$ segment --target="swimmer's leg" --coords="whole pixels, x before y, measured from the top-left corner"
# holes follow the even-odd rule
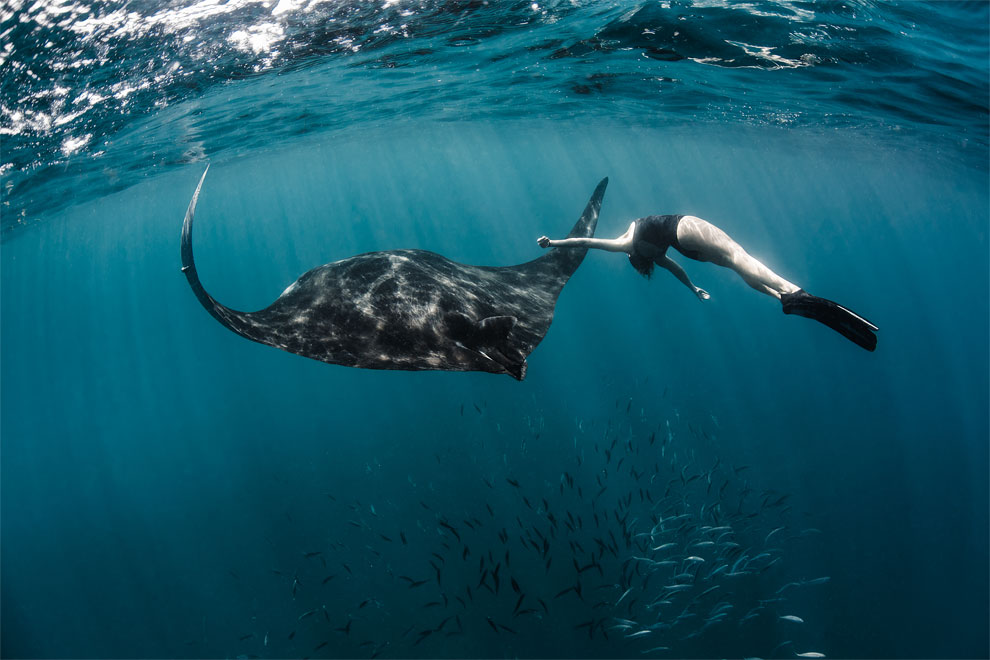
[[[708,261],[733,270],[738,273],[747,284],[756,290],[779,299],[781,294],[792,293],[799,290],[798,286],[782,278],[749,254],[723,231],[710,223],[694,216],[685,216],[678,222],[677,239],[685,256],[702,261]]]
[[[679,221],[677,233],[678,242],[687,256],[733,269],[753,288],[781,300],[784,313],[798,315],[815,320],[829,327],[868,351],[874,351],[877,345],[877,326],[846,308],[832,301],[811,295],[776,274],[760,262],[751,256],[720,229],[701,219],[693,216],[685,216]]]

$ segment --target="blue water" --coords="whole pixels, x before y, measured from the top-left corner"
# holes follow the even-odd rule
[[[987,657],[990,350],[987,146],[987,4],[931,3],[387,4],[205,2],[164,4],[9,5],[0,13],[2,242],[0,437],[0,653],[5,657],[791,657],[811,650],[832,657]],[[243,340],[221,327],[199,305],[179,270],[179,230],[185,208],[206,162],[212,164],[197,210],[196,262],[207,291],[233,309],[259,309],[312,266],[373,250],[422,247],[465,263],[510,265],[538,257],[537,235],[566,233],[601,177],[610,177],[597,233],[616,237],[636,216],[690,212],[716,223],[782,276],[861,313],[881,327],[873,355],[813,321],[786,315],[729,271],[673,255],[713,299],[701,303],[665,272],[641,279],[620,255],[592,252],[563,290],[549,334],[531,355],[526,381],[480,373],[362,371],[318,363]],[[748,556],[736,577],[710,576],[718,558],[696,545],[705,586],[648,609],[665,583],[631,556],[662,504],[693,524],[670,533],[682,558],[717,517]]]

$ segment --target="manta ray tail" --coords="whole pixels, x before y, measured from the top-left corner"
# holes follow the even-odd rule
[[[209,169],[209,164],[200,179],[185,214],[181,236],[181,254],[182,268],[193,291],[197,298],[206,310],[225,327],[247,338],[252,338],[245,330],[250,323],[247,314],[225,307],[207,293],[201,283],[194,263],[191,234],[195,210],[203,182]]]

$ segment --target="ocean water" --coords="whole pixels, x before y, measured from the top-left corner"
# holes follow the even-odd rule
[[[984,657],[988,656],[988,402],[990,398],[990,193],[988,189],[988,7],[985,3],[729,2],[203,2],[8,3],[0,11],[0,283],[0,653],[5,657],[797,657]],[[601,177],[609,177],[597,235],[617,237],[635,217],[688,212],[715,223],[782,276],[864,315],[880,327],[877,351],[869,354],[817,322],[789,315],[726,269],[672,255],[713,298],[702,303],[666,272],[642,279],[620,255],[592,250],[561,294],[550,331],[530,357],[526,380],[482,373],[370,371],[323,364],[246,341],[220,326],[199,306],[179,268],[179,233],[186,206],[208,162],[195,228],[197,267],[207,291],[234,309],[261,309],[311,267],[373,250],[419,247],[471,264],[512,265],[538,257],[537,236],[566,234]]]

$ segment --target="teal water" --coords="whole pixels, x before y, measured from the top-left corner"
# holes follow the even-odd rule
[[[768,27],[795,30],[859,28],[860,51],[875,59],[835,56],[846,83],[828,82],[805,69],[741,69],[702,80],[695,62],[647,58],[635,67],[679,67],[737,100],[785,98],[798,119],[785,123],[748,118],[734,101],[689,107],[594,89],[561,98],[553,79],[510,112],[489,93],[455,99],[427,84],[432,64],[459,61],[440,47],[415,66],[406,97],[392,86],[397,69],[349,68],[351,84],[337,87],[331,71],[351,61],[334,49],[236,76],[217,63],[215,83],[170,87],[122,125],[64,123],[42,135],[4,133],[4,239],[0,304],[0,582],[3,657],[791,657],[811,650],[831,657],[986,657],[988,611],[988,236],[985,33],[914,22],[928,47],[914,89],[966,88],[967,103],[918,94],[931,124],[817,94],[830,86],[869,88],[881,43],[891,70],[921,47],[898,39],[904,11],[925,13],[922,5],[827,4],[809,25],[799,19],[810,4],[755,4],[749,20],[772,10],[789,18]],[[597,235],[611,237],[647,213],[694,213],[720,226],[778,273],[813,292],[848,305],[881,327],[875,353],[864,352],[824,326],[782,312],[729,271],[673,255],[713,298],[701,303],[665,272],[643,280],[619,254],[590,253],[560,297],[550,332],[530,357],[524,382],[483,373],[388,372],[325,365],[243,340],[210,318],[179,271],[179,226],[205,162],[212,164],[197,209],[196,256],[201,280],[221,303],[244,310],[263,308],[308,268],[371,250],[430,249],[466,264],[515,265],[541,255],[537,236],[562,236],[573,225],[599,178],[610,177]],[[652,501],[672,493],[677,509],[713,526],[718,517],[749,557],[752,575],[709,579],[671,604],[646,607],[664,585],[637,566],[624,535],[654,526]],[[598,44],[553,76],[619,64],[628,52],[611,43],[626,7],[557,6],[556,19],[449,46],[468,54],[496,45],[514,54],[545,40],[545,32],[598,34]],[[465,22],[484,16],[460,7],[423,21],[422,39],[452,41]],[[676,5],[700,35],[718,8]],[[80,130],[105,136],[66,157],[59,145]],[[986,8],[953,4],[942,20],[956,27]],[[323,126],[318,117],[336,107],[353,112]],[[501,589],[479,574],[500,565]],[[152,31],[145,39],[181,40],[182,33]],[[656,627],[639,638],[622,620]]]

